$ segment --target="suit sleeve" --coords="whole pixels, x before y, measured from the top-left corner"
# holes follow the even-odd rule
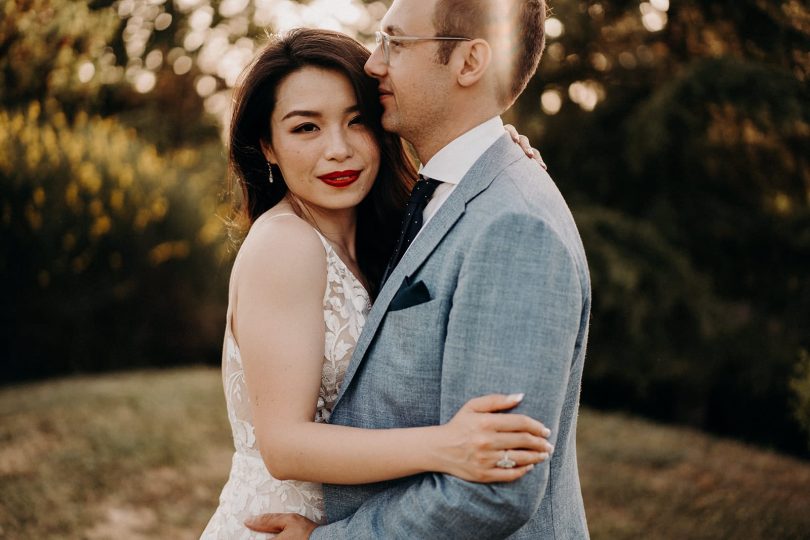
[[[525,392],[526,396],[516,411],[541,420],[552,432],[550,442],[554,444],[567,387],[583,306],[583,294],[576,266],[569,251],[558,235],[541,219],[521,214],[507,214],[496,219],[480,233],[472,244],[461,268],[449,315],[442,371],[441,422],[447,422],[468,399],[492,392],[507,393]],[[385,538],[440,538],[449,534],[455,537],[497,538],[508,536],[526,523],[537,510],[545,493],[549,477],[549,460],[516,482],[498,484],[477,484],[439,473],[420,476],[412,483],[394,488],[369,499],[350,518],[316,529],[312,539],[373,537],[373,531],[385,531]]]

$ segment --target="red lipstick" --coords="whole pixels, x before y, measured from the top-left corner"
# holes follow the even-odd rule
[[[361,173],[359,170],[347,170],[345,171],[337,171],[319,176],[317,177],[325,183],[333,187],[340,188],[347,187],[357,181]]]

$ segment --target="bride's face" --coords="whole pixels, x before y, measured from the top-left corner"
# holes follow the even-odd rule
[[[356,207],[371,190],[379,169],[380,151],[371,131],[360,114],[356,95],[347,77],[336,71],[313,67],[304,67],[286,77],[278,86],[275,105],[271,118],[271,142],[262,146],[268,162],[278,165],[290,192],[306,205],[323,210],[341,210]]]

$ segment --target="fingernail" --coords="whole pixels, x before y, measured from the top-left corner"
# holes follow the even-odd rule
[[[545,452],[540,454],[540,457],[542,461],[548,460],[550,456],[549,453]]]
[[[534,153],[533,149],[529,149],[528,154],[530,157],[534,157],[535,153]]]
[[[554,451],[554,447],[553,445],[549,445],[549,449],[548,451],[549,453],[553,453]]]
[[[526,467],[528,471],[532,470],[534,468],[534,464],[530,464]]]
[[[508,396],[508,400],[513,402],[518,403],[522,401],[525,395],[524,393],[515,393],[517,394],[512,394]]]
[[[546,428],[545,429],[543,433],[545,438],[546,437],[550,436],[551,432],[550,429]]]

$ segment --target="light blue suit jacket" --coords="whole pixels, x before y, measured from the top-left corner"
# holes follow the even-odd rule
[[[316,529],[311,538],[390,539],[493,538],[588,538],[576,460],[576,419],[588,328],[591,292],[587,264],[581,241],[569,209],[551,178],[504,135],[484,153],[419,235],[390,276],[368,316],[331,417],[331,423],[366,428],[390,428],[434,425],[447,422],[468,399],[492,392],[527,394],[516,411],[539,419],[552,430],[553,457],[513,484],[475,484],[435,472],[394,481],[356,486],[324,486],[328,525]],[[411,306],[400,290],[421,282],[425,283],[429,296],[415,297]],[[396,294],[398,310],[389,309]]]

